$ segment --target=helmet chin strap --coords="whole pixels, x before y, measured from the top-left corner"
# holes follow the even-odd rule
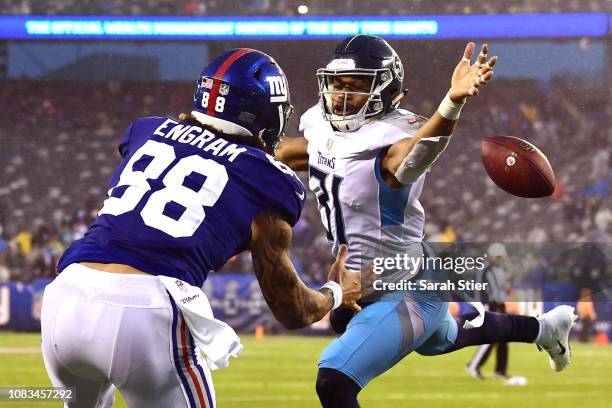
[[[402,99],[405,97],[408,91],[408,89],[404,89],[393,99],[391,103],[391,107],[397,107]]]
[[[231,135],[253,137],[253,134],[247,129],[239,125],[232,122],[211,116],[210,116],[198,111],[192,111],[191,114],[197,121],[204,125],[206,125],[218,130],[226,134]]]

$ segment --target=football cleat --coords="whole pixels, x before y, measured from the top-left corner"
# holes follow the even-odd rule
[[[511,376],[504,381],[504,385],[511,386],[525,386],[529,383],[528,382],[527,378],[522,376]]]
[[[484,380],[484,376],[482,374],[479,369],[476,369],[469,366],[468,365],[465,369],[466,373],[470,375],[472,377],[479,380]]]
[[[502,380],[507,380],[511,378],[511,376],[497,372],[495,372],[494,375],[495,379]]]
[[[563,305],[555,308],[537,318],[540,323],[540,333],[535,343],[540,351],[544,350],[548,353],[551,368],[555,371],[559,372],[566,368],[571,362],[571,348],[569,344],[569,336],[571,328],[575,325],[577,318],[574,307]]]

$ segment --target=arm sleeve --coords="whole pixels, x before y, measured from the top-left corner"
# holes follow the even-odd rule
[[[395,177],[404,184],[410,184],[415,181],[433,165],[440,155],[446,148],[450,140],[450,136],[439,136],[435,137],[429,137],[420,139],[402,162],[395,174]]]

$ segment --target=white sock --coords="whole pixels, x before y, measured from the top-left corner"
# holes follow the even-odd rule
[[[534,342],[536,343],[540,343],[543,332],[543,319],[537,319],[539,323],[539,329],[538,334]]]

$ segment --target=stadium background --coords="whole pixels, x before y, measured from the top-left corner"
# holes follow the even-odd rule
[[[107,180],[118,161],[115,143],[125,127],[137,116],[176,115],[189,110],[195,78],[208,59],[232,47],[253,47],[272,54],[287,72],[295,112],[288,135],[296,135],[299,116],[318,99],[314,70],[324,65],[337,37],[281,39],[251,36],[181,40],[125,39],[21,38],[3,34],[0,41],[0,330],[37,331],[42,289],[53,276],[55,263],[65,247],[84,233],[104,198]],[[603,254],[593,263],[580,258],[562,271],[541,250],[511,276],[517,288],[537,277],[550,283],[588,282],[574,289],[602,294],[595,303],[581,302],[581,315],[596,322],[582,337],[605,344],[612,333],[612,304],[605,298],[609,284],[612,209],[610,205],[610,105],[612,42],[609,35],[573,35],[571,27],[560,37],[524,36],[511,32],[489,41],[491,53],[501,56],[493,84],[466,108],[452,144],[428,177],[421,200],[427,215],[426,240],[441,243],[489,242],[542,243],[565,245],[581,242],[596,243]],[[467,16],[534,13],[593,13],[586,16],[609,17],[612,10],[611,0],[409,1],[292,1],[251,0],[247,1],[158,0],[140,1],[10,0],[0,3],[0,18],[110,16],[217,17],[281,16],[287,20],[320,16],[381,16]],[[557,175],[557,185],[553,197],[539,200],[516,199],[495,187],[485,174],[479,159],[479,141],[486,136],[505,134],[526,138],[546,152]],[[401,107],[430,116],[447,89],[450,74],[469,38],[444,39],[404,36],[389,39],[404,61],[408,94]],[[216,313],[244,333],[280,331],[271,319],[250,269],[249,254],[233,257],[206,287]],[[314,286],[324,281],[331,258],[313,198],[310,194],[302,218],[295,228],[292,257],[304,281]],[[281,337],[261,343],[248,339],[251,346],[265,356],[277,348],[309,350],[298,363],[313,366],[324,343],[319,339]],[[42,368],[39,355],[21,357],[9,351],[36,338],[0,332],[0,369],[14,366],[10,361],[34,361],[34,367]],[[589,389],[610,372],[603,366],[582,385],[594,397],[591,407],[611,397]],[[585,348],[587,355],[612,359],[609,348]],[[24,384],[19,376],[7,371],[0,384]],[[450,378],[462,394],[462,373],[455,372]],[[417,375],[407,362],[400,369],[409,379]],[[410,400],[411,389],[403,387],[397,400]],[[305,332],[328,333],[325,322]],[[502,393],[506,390],[489,389],[475,399]],[[462,370],[457,357],[450,361],[448,370]],[[429,370],[429,362],[417,360],[416,370]],[[480,44],[487,36],[486,30],[474,39]],[[545,363],[524,369],[543,371]],[[298,13],[299,5],[308,5],[307,14]],[[221,375],[231,382],[232,368]],[[455,406],[441,397],[439,406]],[[390,406],[392,402],[385,400],[374,406]],[[430,363],[443,371],[444,362]],[[280,367],[291,367],[287,361],[279,360]],[[289,359],[297,357],[289,353],[279,353]],[[45,383],[44,372],[36,375]]]

